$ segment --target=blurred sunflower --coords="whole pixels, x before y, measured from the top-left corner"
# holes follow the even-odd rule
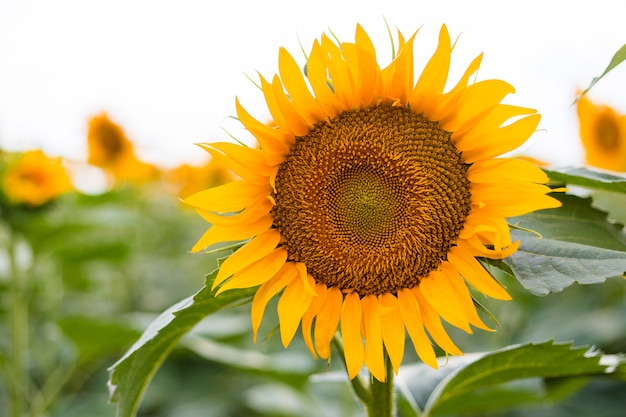
[[[11,203],[22,204],[32,207],[43,205],[58,196],[72,189],[71,180],[60,158],[50,158],[40,150],[31,150],[17,156],[7,166],[2,183],[3,192]]]
[[[579,121],[580,135],[585,151],[587,164],[599,168],[616,171],[626,172],[626,115],[618,115],[614,109],[607,106],[594,104],[585,95],[577,101],[577,110]]]
[[[331,340],[339,328],[343,338],[348,374],[353,379],[364,363],[377,380],[386,380],[385,350],[396,373],[404,356],[405,328],[421,360],[436,368],[437,364],[431,339],[450,354],[462,354],[443,328],[441,319],[471,334],[471,326],[488,329],[477,313],[468,285],[495,299],[511,299],[503,287],[485,270],[476,257],[502,258],[516,251],[518,244],[511,241],[506,217],[559,206],[559,202],[548,196],[547,176],[531,163],[519,159],[495,158],[522,145],[535,130],[541,117],[533,109],[501,104],[503,98],[515,90],[505,81],[493,80],[468,83],[479,67],[482,54],[473,60],[457,84],[445,93],[452,47],[446,26],[441,27],[438,47],[415,83],[412,35],[408,40],[399,32],[399,52],[389,65],[381,69],[369,35],[358,24],[354,43],[335,43],[326,36],[314,42],[307,59],[305,75],[285,48],[279,51],[279,73],[270,80],[260,77],[260,85],[273,120],[266,125],[253,117],[236,101],[238,118],[259,142],[259,149],[227,143],[215,143],[202,145],[213,157],[222,159],[242,179],[196,194],[184,200],[212,225],[192,249],[198,252],[218,242],[251,239],[222,263],[214,284],[218,294],[229,289],[259,286],[252,303],[252,322],[255,339],[268,301],[282,290],[278,305],[281,340],[287,347],[301,322],[303,338],[314,357],[329,358]]]
[[[187,164],[183,164],[167,172],[165,176],[165,181],[176,189],[180,198],[185,198],[204,189],[221,185],[233,179],[228,167],[220,160],[212,158],[202,166],[194,166]]]
[[[88,133],[87,137],[88,147],[88,163],[101,168],[108,172],[118,182],[131,182],[142,183],[156,179],[159,174],[158,170],[155,166],[139,160],[135,154],[133,145],[120,126],[115,123],[104,113],[90,119],[88,125]]]

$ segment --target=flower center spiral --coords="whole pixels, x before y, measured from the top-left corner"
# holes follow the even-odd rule
[[[451,140],[451,134],[407,108],[379,105],[362,109],[345,111],[329,121],[317,123],[306,136],[298,137],[276,176],[275,206],[272,211],[275,225],[279,230],[291,261],[302,262],[316,281],[348,291],[355,291],[362,295],[392,292],[418,285],[420,280],[438,267],[456,241],[470,209],[470,195],[466,164]]]

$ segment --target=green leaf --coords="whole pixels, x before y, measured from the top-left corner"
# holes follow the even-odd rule
[[[605,172],[584,168],[575,168],[567,167],[558,169],[544,170],[549,177],[551,181],[593,189],[622,193],[626,193],[626,176],[615,173],[610,174]]]
[[[144,393],[153,377],[165,359],[182,337],[204,318],[222,308],[250,297],[254,294],[255,289],[236,290],[228,291],[216,298],[210,288],[217,274],[216,270],[208,275],[204,287],[196,294],[183,300],[172,306],[156,318],[144,332],[140,338],[126,353],[122,358],[109,368],[110,375],[109,382],[111,401],[118,403],[117,417],[130,417],[135,416]]]
[[[590,196],[593,200],[592,205],[596,208],[607,212],[609,219],[625,224],[626,222],[626,193],[620,193],[601,190],[593,190]]]
[[[626,43],[615,53],[607,67],[601,75],[593,78],[589,86],[578,96],[576,100],[580,99],[583,95],[587,93],[595,84],[619,64],[626,60]]]
[[[607,221],[605,213],[591,207],[591,200],[569,195],[557,195],[564,205],[559,208],[539,211],[528,215],[512,219],[511,223],[539,232],[543,238],[538,238],[532,234],[518,230],[511,231],[513,240],[520,240],[520,246],[517,252],[502,261],[523,286],[533,294],[542,295],[560,291],[575,282],[582,284],[602,283],[608,278],[622,276],[626,270],[626,238],[622,225]],[[498,267],[498,263],[489,262]]]
[[[500,392],[508,394],[501,397],[490,396],[491,402],[500,402],[502,406],[518,404],[503,384],[508,384],[518,381],[512,386],[519,388],[524,384],[519,381],[531,378],[567,378],[594,375],[604,375],[608,372],[606,366],[600,364],[601,355],[586,348],[574,348],[569,344],[557,344],[550,341],[541,343],[533,343],[511,346],[485,354],[472,354],[461,357],[451,357],[446,365],[437,371],[422,364],[402,368],[396,380],[399,387],[404,386],[404,392],[410,391],[418,405],[425,407],[422,416],[428,416],[444,409],[462,411],[464,403],[458,400],[465,397],[469,402],[469,394],[484,395],[487,389],[500,386]],[[559,391],[555,391],[555,397],[560,397],[580,385],[573,384],[569,387],[561,387]],[[526,395],[521,395],[520,400],[533,400],[536,396],[532,389],[525,389]],[[492,403],[489,407],[497,405]]]

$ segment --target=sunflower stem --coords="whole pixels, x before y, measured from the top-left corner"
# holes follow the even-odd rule
[[[355,394],[359,399],[368,409],[368,413],[369,415],[370,405],[372,401],[372,394],[366,384],[363,380],[360,375],[358,375],[350,381],[353,390]],[[343,343],[337,333],[333,339],[333,343],[341,358],[345,368],[347,369],[344,350]]]
[[[368,417],[391,417],[395,416],[394,389],[394,373],[392,364],[386,352],[385,351],[386,371],[386,382],[379,382],[374,376],[371,376],[371,383],[370,390],[372,397],[368,409]]]

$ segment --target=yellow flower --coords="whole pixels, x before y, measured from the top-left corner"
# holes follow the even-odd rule
[[[611,107],[593,104],[587,97],[583,96],[577,103],[577,110],[580,128],[580,134],[585,151],[587,164],[603,169],[626,172],[626,115],[618,115]]]
[[[433,367],[438,366],[431,340],[450,354],[462,354],[443,328],[441,319],[471,334],[473,327],[488,329],[477,314],[468,286],[496,299],[511,299],[505,290],[483,267],[475,257],[502,258],[514,252],[519,244],[512,242],[505,218],[560,205],[548,195],[547,176],[530,162],[496,157],[518,147],[534,132],[540,118],[536,110],[499,103],[513,88],[502,80],[488,80],[467,84],[479,68],[481,56],[473,60],[457,84],[444,93],[452,48],[446,26],[441,28],[438,46],[418,79],[414,82],[413,35],[407,40],[399,33],[399,53],[387,67],[379,67],[372,42],[361,26],[356,26],[356,42],[336,44],[325,36],[314,42],[303,73],[285,48],[279,51],[279,73],[270,80],[260,77],[261,88],[273,120],[270,124],[259,123],[237,102],[238,119],[258,139],[259,149],[227,143],[204,144],[204,148],[214,157],[222,159],[242,179],[198,193],[186,199],[212,225],[192,249],[197,252],[218,242],[251,239],[223,263],[214,283],[218,294],[229,289],[259,286],[252,303],[252,322],[255,339],[268,301],[282,290],[277,306],[282,342],[287,347],[301,322],[303,338],[314,357],[329,358],[331,340],[339,328],[343,338],[348,375],[355,378],[364,363],[377,380],[385,380],[385,350],[396,373],[404,356],[405,328],[421,360]]]
[[[185,198],[206,188],[221,185],[233,179],[227,166],[221,161],[212,157],[207,163],[201,166],[194,166],[187,164],[183,164],[169,171],[166,176],[166,181],[177,189],[178,194],[180,198]]]
[[[108,172],[119,182],[134,182],[141,183],[156,179],[159,174],[158,169],[154,166],[138,159],[135,154],[133,144],[126,136],[122,128],[109,119],[107,115],[103,113],[90,119],[87,138],[88,144],[88,163],[101,168]]]
[[[49,158],[39,149],[25,152],[7,168],[3,180],[4,193],[11,202],[17,204],[22,204],[33,207],[39,206],[68,191],[72,188],[69,176],[60,158]]]

